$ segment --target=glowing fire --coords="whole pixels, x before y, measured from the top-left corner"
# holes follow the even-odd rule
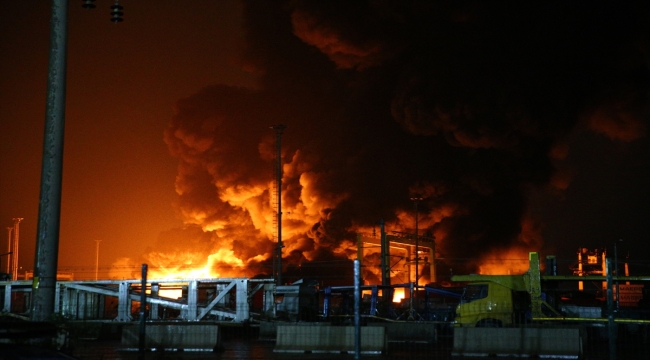
[[[518,246],[513,246],[508,249],[501,249],[495,250],[485,255],[481,260],[479,267],[479,273],[487,275],[511,275],[522,274],[529,269],[529,264],[528,255],[530,251],[538,251],[541,245],[540,240],[542,238],[540,225],[527,214],[522,220],[521,225],[521,232],[518,237]]]
[[[233,254],[233,250],[220,249],[215,253],[208,255],[206,265],[201,265],[203,259],[201,254],[187,253],[180,257],[185,261],[181,263],[171,261],[167,262],[163,262],[157,267],[153,267],[149,277],[155,279],[179,279],[184,278],[188,279],[201,278],[211,278],[224,276],[215,270],[217,264],[225,265],[234,269],[244,267],[244,262]],[[195,266],[192,266],[195,262],[199,263]]]
[[[251,276],[255,275],[245,269],[245,264],[242,260],[235,256],[232,250],[220,249],[215,252],[207,255],[202,252],[163,252],[153,251],[146,254],[144,260],[148,265],[147,278],[153,280],[186,279]],[[120,258],[113,266],[110,273],[110,278],[120,278],[124,279],[139,278],[136,266],[131,258]]]
[[[159,292],[159,296],[173,299],[177,299],[181,297],[182,297],[182,289],[161,289]]]
[[[486,275],[511,275],[522,274],[527,271],[529,267],[528,256],[528,251],[516,248],[512,248],[504,251],[494,251],[483,257],[479,266],[479,273]]]
[[[396,288],[395,290],[394,288],[393,302],[396,303],[400,303],[405,297],[405,289],[403,288]]]
[[[241,185],[236,177],[216,176],[219,169],[206,165],[216,188],[216,196],[194,198],[192,183],[194,172],[194,162],[189,160],[180,169],[177,188],[182,201],[181,209],[187,228],[172,231],[161,238],[160,243],[137,260],[124,258],[115,263],[110,278],[138,278],[137,268],[139,263],[149,264],[149,279],[191,279],[227,277],[250,277],[262,274],[271,275],[270,259],[274,256],[276,227],[274,222],[273,185],[266,177],[251,180],[252,184]],[[283,220],[282,224],[284,265],[313,260],[324,251],[340,258],[355,259],[357,255],[356,239],[341,239],[327,233],[329,229],[325,226],[335,208],[349,196],[346,192],[319,188],[327,178],[327,173],[314,172],[304,154],[298,149],[283,167],[283,183],[295,185],[283,188],[282,199]],[[506,274],[521,273],[528,269],[527,252],[521,248],[487,254],[481,261],[480,274]],[[414,256],[404,247],[396,247],[393,251],[402,257],[403,264],[392,264],[391,283],[395,284],[413,282],[417,272],[420,276],[420,286],[432,280],[426,272],[426,261],[432,261],[436,254],[425,254],[420,248],[420,261],[418,270],[408,259]],[[420,229],[433,229],[437,245],[444,244],[447,233],[444,227],[434,228],[442,221],[464,211],[460,205],[442,204],[418,215]],[[362,250],[363,276],[369,284],[381,284],[380,248],[376,246]],[[387,229],[411,234],[416,214],[409,209],[395,209],[395,221],[385,224]],[[519,242],[534,247],[534,242],[529,240],[538,236],[533,222],[524,219]],[[351,233],[375,233],[375,228],[352,223],[346,230]],[[398,302],[405,297],[404,289],[396,289],[393,301]],[[430,197],[443,190],[432,188]],[[184,195],[192,200],[183,202]]]

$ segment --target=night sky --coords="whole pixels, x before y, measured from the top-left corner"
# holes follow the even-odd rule
[[[96,241],[100,240],[100,277],[134,277],[141,262],[162,270],[161,276],[208,265],[213,276],[252,276],[269,271],[274,242],[273,210],[269,196],[273,189],[274,124],[283,124],[283,232],[285,264],[295,276],[330,272],[324,264],[345,264],[356,256],[355,233],[378,231],[379,219],[385,219],[388,231],[414,232],[414,196],[424,198],[418,205],[419,230],[436,236],[441,273],[477,272],[479,264],[500,258],[505,263],[533,251],[557,255],[561,271],[567,272],[579,247],[610,249],[617,238],[619,258],[629,255],[634,270],[650,274],[650,145],[648,139],[650,80],[650,4],[632,3],[433,1],[258,1],[162,0],[151,2],[124,0],[124,23],[110,23],[110,0],[98,0],[94,11],[83,10],[81,1],[70,1],[67,96],[59,267],[81,279],[94,277]],[[5,16],[0,24],[0,221],[11,227],[13,217],[21,217],[20,267],[33,269],[38,209],[49,42],[50,1],[15,1],[4,4]],[[6,247],[6,234],[0,238],[2,253]]]

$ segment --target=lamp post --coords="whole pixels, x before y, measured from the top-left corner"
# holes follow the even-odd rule
[[[50,24],[50,49],[49,53],[46,110],[44,140],[40,188],[39,210],[32,290],[32,309],[30,317],[31,321],[47,321],[54,312],[57,268],[58,261],[62,172],[66,92],[67,51],[68,35],[68,0],[52,0],[52,10]],[[122,7],[116,2],[111,11],[111,21],[116,22],[122,21]],[[82,6],[88,9],[94,8],[93,0],[85,0]]]
[[[416,287],[415,290],[417,293],[417,287],[419,283],[419,245],[418,222],[418,202],[423,199],[420,197],[412,197],[411,200],[414,201],[415,207],[415,283]]]

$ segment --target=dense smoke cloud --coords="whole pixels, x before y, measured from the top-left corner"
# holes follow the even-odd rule
[[[256,90],[214,85],[178,102],[175,116],[164,138],[172,154],[180,160],[176,188],[179,195],[178,208],[186,223],[210,233],[207,247],[196,251],[206,255],[222,250],[233,253],[243,267],[268,268],[274,246],[273,208],[270,199],[273,189],[274,124],[287,124],[283,137],[283,227],[286,262],[292,266],[355,257],[355,231],[370,231],[383,218],[390,230],[413,231],[414,221],[412,195],[424,197],[419,209],[420,230],[435,234],[439,255],[445,258],[471,258],[508,249],[538,250],[542,243],[540,225],[529,214],[526,195],[531,188],[570,187],[570,171],[553,165],[569,151],[564,139],[573,132],[588,128],[619,141],[632,141],[645,137],[648,115],[648,7],[618,6],[613,10],[593,3],[586,9],[577,3],[366,1],[341,2],[305,1],[254,1],[246,1],[247,47],[242,54],[242,66],[260,76]]]

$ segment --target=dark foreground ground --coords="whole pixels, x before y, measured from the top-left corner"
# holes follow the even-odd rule
[[[339,359],[353,359],[355,354],[335,354],[331,353],[319,354],[289,353],[273,353],[274,342],[251,339],[237,338],[223,341],[223,351],[218,353],[206,352],[148,352],[144,353],[144,359],[197,360],[217,359],[230,360],[234,359],[269,360],[291,359],[312,360]],[[84,343],[80,343],[72,352],[75,357],[82,360],[91,359],[114,360],[133,360],[142,358],[138,351],[122,351],[119,341],[89,341]],[[410,346],[400,345],[387,354],[379,355],[368,355],[362,354],[362,358],[382,360],[391,359],[417,360],[422,359],[451,359],[450,355],[441,352],[427,346],[417,345]]]
[[[85,360],[97,359],[106,360],[138,360],[143,359],[152,360],[156,359],[183,360],[206,360],[211,359],[232,360],[236,359],[265,360],[315,360],[338,359],[354,359],[354,354],[342,354],[330,353],[320,354],[288,353],[273,353],[274,342],[247,338],[234,338],[223,341],[223,351],[218,353],[206,352],[146,352],[143,357],[136,351],[123,351],[119,341],[103,341],[91,340],[77,344],[71,353],[76,359]],[[409,360],[455,360],[492,359],[489,357],[451,357],[451,343],[443,343],[435,345],[391,343],[387,354],[377,355],[362,354],[360,358],[382,360],[390,359]],[[583,360],[610,360],[606,342],[599,344],[589,344],[589,348]],[[622,348],[616,359],[621,360],[650,360],[650,354],[644,351],[640,352]],[[493,359],[506,360],[522,359],[520,357],[499,357]],[[0,354],[0,360],[4,359]]]
[[[27,346],[0,344],[0,360],[28,359],[51,360],[58,359],[101,360],[172,359],[177,360],[222,359],[281,360],[279,359],[298,360],[354,359],[354,353],[274,353],[275,342],[270,339],[260,339],[259,332],[233,328],[229,328],[222,333],[222,349],[218,352],[194,351],[148,351],[141,354],[135,349],[125,349],[116,333],[109,337],[95,336],[90,329],[82,327],[74,333],[69,347],[60,352],[49,351]],[[362,359],[437,360],[483,359],[487,357],[455,357],[451,355],[453,342],[451,336],[445,336],[435,343],[414,343],[390,342],[388,352],[384,354],[361,354]],[[650,345],[647,337],[632,336],[621,333],[617,342],[617,357],[610,357],[608,342],[596,336],[590,336],[591,341],[582,344],[584,355],[582,360],[650,360]],[[497,357],[502,360],[521,359],[521,357]]]

